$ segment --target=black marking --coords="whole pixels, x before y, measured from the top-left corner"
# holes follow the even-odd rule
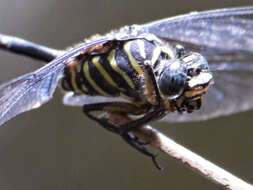
[[[93,64],[91,60],[88,61],[90,75],[93,80],[97,85],[98,86],[105,92],[110,95],[115,96],[119,96],[119,91],[117,89],[107,82],[103,76],[97,69]],[[103,95],[99,93],[98,95]]]
[[[92,95],[96,95],[101,94],[95,90],[90,84],[85,76],[83,69],[85,64],[88,64],[88,62],[84,60],[83,59],[81,66],[82,69],[81,70],[80,76],[82,79],[83,84],[85,85],[88,90],[87,94]]]
[[[146,59],[149,60],[151,60],[153,55],[153,51],[155,50],[156,46],[152,43],[146,40],[143,40],[144,42],[145,49],[144,50],[146,55]]]
[[[132,91],[131,87],[128,84],[122,76],[112,68],[107,58],[109,54],[107,55],[102,55],[99,61],[99,62],[107,72],[108,74],[109,72],[110,76],[115,83],[117,84],[118,88],[118,92],[122,92],[127,95],[130,96],[132,96],[132,93],[128,93]],[[116,63],[117,65],[117,62]]]
[[[67,69],[65,69],[64,74],[64,76],[61,81],[61,85],[63,89],[63,90],[68,91],[74,91],[74,90],[70,81],[70,77],[69,70]]]
[[[140,40],[134,40],[136,41],[128,42],[129,44],[130,42],[130,52],[133,57],[136,61],[138,63],[143,63],[145,60],[140,54],[141,49],[140,51],[141,46],[140,48],[138,41]]]
[[[135,86],[135,89],[139,88],[138,87],[138,74],[132,67],[127,55],[124,50],[122,46],[118,48],[116,48],[115,55],[115,59],[119,68],[126,72],[126,73],[132,80]]]

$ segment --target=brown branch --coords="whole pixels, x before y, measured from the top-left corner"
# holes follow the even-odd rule
[[[62,52],[63,51],[50,48],[22,39],[17,37],[0,34],[0,49],[6,50],[10,52],[27,56],[31,58],[46,62],[50,62],[62,53]]]
[[[244,181],[221,168],[207,160],[193,152],[179,144],[174,141],[157,130],[149,126],[145,126],[138,130],[133,132],[135,136],[142,140],[146,142],[150,142],[152,146],[160,150],[169,156],[183,164],[205,178],[227,190],[253,190],[253,185],[249,184]]]
[[[198,174],[204,177],[210,181],[218,185],[224,189],[229,190],[253,190],[253,186],[244,181],[228,172],[200,156],[179,144],[174,141],[157,130],[147,125],[130,132],[140,140],[144,142],[149,142],[153,147],[162,151],[168,156],[173,158],[194,171]],[[119,126],[128,122],[132,119],[125,114],[107,112],[107,118],[110,122]]]

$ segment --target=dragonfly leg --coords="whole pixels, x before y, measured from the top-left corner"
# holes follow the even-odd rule
[[[156,167],[157,168],[160,170],[164,169],[161,167],[160,166],[157,161],[156,158],[159,155],[155,154],[154,154],[147,150],[144,146],[139,143],[139,141],[133,140],[131,136],[130,135],[126,136],[128,135],[125,135],[121,137],[126,141],[124,142],[126,142],[131,146],[136,149],[136,150],[149,157],[153,160],[152,161]]]
[[[91,119],[97,122],[102,126],[108,130],[115,133],[120,134],[120,128],[121,126],[117,124],[112,124],[112,122],[109,122],[107,118],[105,116],[101,116],[99,117],[95,116],[90,112],[96,112],[98,111],[106,113],[112,113],[129,114],[138,115],[143,113],[145,111],[141,109],[133,104],[122,102],[104,102],[106,103],[102,103],[88,104],[83,106],[83,112]]]
[[[147,123],[162,117],[164,115],[165,115],[166,110],[162,109],[158,107],[156,107],[150,112],[149,112],[146,114],[141,118],[134,120],[131,121],[125,124],[120,127],[120,135],[124,136],[125,134],[135,130],[142,127],[143,125],[147,124]]]
[[[150,96],[154,95],[155,97],[155,103],[153,104],[157,104],[159,106],[163,99],[157,83],[155,75],[150,61],[145,61],[144,64],[145,71],[145,75],[146,85],[148,93]]]
[[[103,127],[111,132],[118,134],[120,134],[120,131],[121,125],[113,124],[111,120],[104,115],[101,117],[97,117],[91,114],[90,112],[97,111],[102,111],[106,112],[113,111],[112,115],[119,115],[122,122],[126,117],[128,122],[130,118],[127,117],[127,115],[130,112],[134,114],[138,114],[137,108],[135,105],[127,103],[117,102],[107,102],[105,103],[101,103],[84,105],[83,108],[84,113],[91,119],[97,122]],[[151,158],[154,164],[158,169],[162,169],[159,165],[156,160],[156,155],[148,151],[144,146],[149,144],[149,142],[144,142],[140,141],[137,137],[132,134],[126,133],[125,133],[121,135],[121,136],[125,142],[126,142],[135,149],[145,155]],[[128,109],[124,109],[126,113],[122,113],[122,106]],[[120,109],[121,113],[118,113]]]

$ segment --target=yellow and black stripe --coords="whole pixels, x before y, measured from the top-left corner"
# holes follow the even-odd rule
[[[109,96],[114,97],[121,96],[124,98],[134,101],[139,101],[143,100],[143,94],[145,90],[145,82],[143,66],[144,61],[149,60],[152,66],[157,65],[161,57],[161,48],[154,43],[145,39],[131,39],[133,40],[119,41],[105,53],[100,54],[91,52],[87,55],[82,55],[75,59],[65,70],[62,82],[63,89],[70,91],[73,91],[77,94],[87,94],[93,96],[99,95],[102,96]]]

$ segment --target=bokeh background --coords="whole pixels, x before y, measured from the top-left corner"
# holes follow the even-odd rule
[[[163,171],[158,171],[149,159],[138,153],[130,147],[117,136],[107,132],[96,124],[85,117],[80,108],[62,106],[62,94],[58,89],[53,100],[39,109],[23,114],[13,119],[0,128],[0,189],[9,190],[27,190],[31,189],[42,190],[68,190],[101,189],[121,190],[128,189],[171,189],[175,190],[186,189],[197,189],[214,190],[219,188],[180,164],[171,159],[163,159],[162,163],[167,169]],[[233,0],[205,1],[201,0],[126,0],[99,0],[95,1],[89,0],[14,0],[10,1],[0,0],[0,32],[25,38],[52,47],[62,49],[96,33],[104,33],[124,25],[144,23],[149,21],[198,10],[250,5],[253,1]],[[153,123],[153,125],[175,140],[247,181],[253,183],[253,153],[252,149],[253,143],[252,111],[202,122],[179,124]],[[0,51],[0,81],[5,81],[34,70],[40,67],[41,63],[27,58]]]

